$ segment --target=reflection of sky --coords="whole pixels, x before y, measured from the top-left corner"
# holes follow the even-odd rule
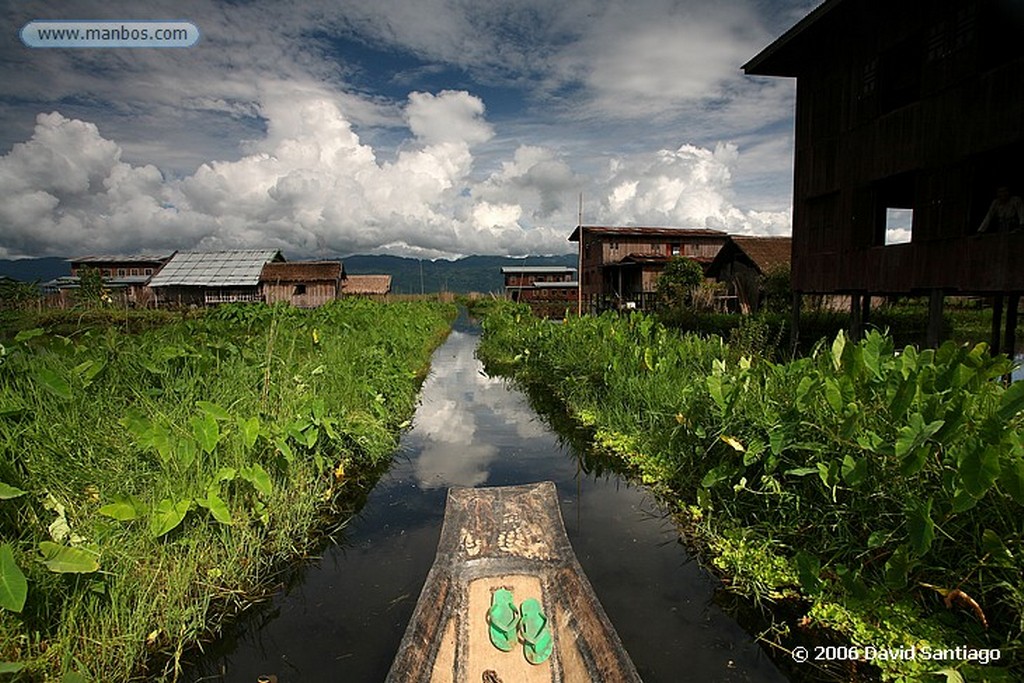
[[[510,393],[501,379],[488,377],[474,354],[477,337],[453,330],[445,349],[448,353],[435,355],[431,372],[423,388],[423,402],[416,414],[414,427],[404,440],[407,445],[419,449],[420,455],[413,464],[413,477],[421,488],[446,488],[453,485],[476,486],[487,483],[491,466],[505,447],[523,446],[524,440],[552,439],[523,398],[517,394],[510,401]]]

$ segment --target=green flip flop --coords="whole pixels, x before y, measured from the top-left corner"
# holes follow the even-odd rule
[[[519,633],[524,645],[524,656],[532,664],[541,664],[549,658],[553,649],[553,639],[547,617],[543,614],[540,603],[535,599],[531,598],[524,601],[520,608],[521,617],[519,628]]]
[[[487,616],[490,639],[493,645],[500,650],[510,652],[517,643],[517,634],[519,623],[519,616],[514,603],[512,593],[504,588],[499,588],[493,592],[490,610],[489,608]]]

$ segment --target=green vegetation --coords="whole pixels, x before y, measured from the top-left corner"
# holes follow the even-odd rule
[[[292,563],[314,549],[325,533],[339,529],[389,461],[399,432],[408,422],[432,349],[447,333],[454,306],[426,302],[381,304],[352,298],[311,311],[256,305],[226,306],[196,315],[140,313],[143,331],[133,334],[120,330],[125,313],[94,313],[75,331],[61,318],[60,333],[37,328],[21,330],[0,347],[0,671],[15,674],[21,679],[113,681],[174,676],[184,650],[217,629],[221,619],[263,595]]]
[[[1006,357],[991,357],[985,347],[948,343],[937,350],[895,349],[892,340],[875,331],[856,344],[839,335],[801,359],[781,364],[751,353],[771,335],[748,321],[733,343],[672,332],[647,315],[586,317],[555,324],[533,318],[524,306],[490,306],[479,354],[490,369],[553,395],[578,422],[591,428],[595,444],[620,456],[641,478],[673,502],[731,588],[758,601],[800,603],[801,623],[779,623],[779,631],[807,629],[840,635],[857,646],[908,648],[969,646],[1000,649],[1001,660],[987,666],[957,661],[875,661],[886,680],[1013,680],[1021,671],[1024,623],[1024,508],[1024,453],[1020,436],[1024,420],[1024,382],[1005,388],[1000,379],[1012,366]]]

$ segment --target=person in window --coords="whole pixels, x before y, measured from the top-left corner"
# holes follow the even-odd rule
[[[1011,194],[1008,186],[1003,185],[996,188],[996,196],[978,229],[978,233],[991,232],[1010,232],[1024,228],[1024,201],[1018,196]]]

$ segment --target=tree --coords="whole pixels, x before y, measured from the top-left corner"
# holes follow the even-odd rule
[[[110,298],[106,291],[101,271],[94,268],[84,267],[79,270],[79,287],[76,297],[77,301],[88,306],[94,306],[99,305]]]
[[[657,282],[657,290],[659,298],[663,305],[671,307],[679,307],[689,305],[692,301],[692,293],[704,280],[703,268],[694,260],[683,257],[674,257],[669,261]]]

